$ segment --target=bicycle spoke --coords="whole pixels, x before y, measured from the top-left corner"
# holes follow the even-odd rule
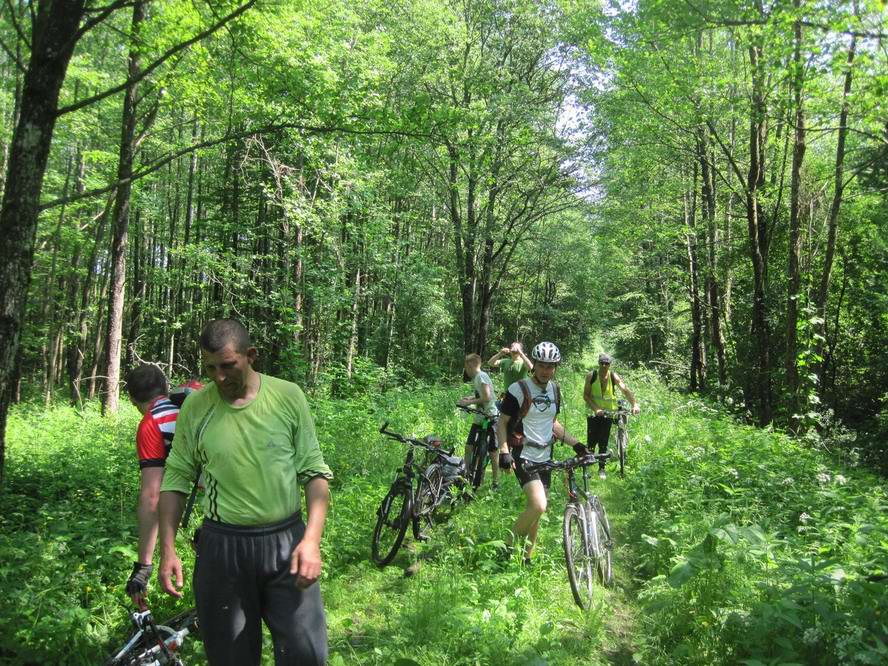
[[[579,505],[569,503],[565,510],[564,519],[564,548],[569,580],[574,599],[578,606],[584,609],[588,608],[591,601],[593,578],[593,570],[588,541],[586,520]]]
[[[377,522],[373,534],[371,555],[374,562],[381,566],[389,563],[394,557],[403,540],[410,518],[411,503],[410,498],[410,489],[406,486],[396,486],[391,489],[379,509]]]

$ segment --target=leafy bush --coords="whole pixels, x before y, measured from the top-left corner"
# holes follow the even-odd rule
[[[648,608],[645,654],[652,661],[704,664],[719,663],[769,664],[774,663],[867,664],[884,663],[888,655],[888,590],[879,577],[888,573],[888,501],[883,484],[861,470],[837,470],[834,461],[824,453],[777,434],[733,424],[699,401],[684,401],[660,391],[661,402],[647,422],[656,445],[640,451],[641,466],[629,478],[630,502],[633,508],[630,530],[638,547],[638,571],[643,582],[640,596]],[[709,419],[700,418],[701,411],[712,413]]]

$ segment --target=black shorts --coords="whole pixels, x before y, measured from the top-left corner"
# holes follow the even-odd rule
[[[515,464],[514,469],[516,478],[522,488],[531,481],[537,480],[541,481],[545,489],[549,490],[551,479],[551,469],[547,469],[539,470],[531,474],[526,473],[525,465],[534,464],[522,458],[518,455],[514,460]]]
[[[484,430],[483,431],[480,424],[472,424],[466,441],[467,446],[476,447],[479,437],[483,438],[486,437],[487,443],[487,449],[490,453],[498,449],[495,427],[491,426]]]

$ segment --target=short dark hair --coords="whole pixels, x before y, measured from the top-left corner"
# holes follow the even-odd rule
[[[231,343],[237,352],[245,353],[251,346],[249,333],[242,323],[235,319],[214,319],[205,325],[200,335],[199,342],[202,349],[212,353],[219,352]]]
[[[144,363],[129,371],[126,380],[126,390],[133,401],[140,403],[145,403],[159,396],[168,395],[168,381],[163,371],[155,364]]]

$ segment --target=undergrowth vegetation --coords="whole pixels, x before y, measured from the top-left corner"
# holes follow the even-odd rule
[[[646,410],[629,424],[633,447],[625,481],[614,474],[599,487],[616,533],[616,588],[598,591],[591,611],[582,614],[573,604],[565,575],[560,536],[565,493],[560,478],[554,478],[549,512],[544,518],[533,566],[497,562],[504,538],[521,504],[520,488],[508,477],[495,495],[486,482],[478,497],[431,530],[429,543],[405,545],[391,566],[380,570],[369,562],[369,542],[376,509],[404,456],[404,447],[376,433],[383,419],[395,430],[418,435],[437,433],[460,452],[469,424],[451,408],[466,387],[404,386],[381,393],[359,392],[349,399],[311,399],[323,450],[336,475],[331,511],[324,540],[325,574],[322,582],[328,618],[332,664],[456,664],[750,663],[877,663],[886,661],[885,581],[888,540],[885,491],[875,478],[858,470],[837,470],[829,455],[803,447],[780,435],[742,427],[698,400],[672,394],[640,371],[628,377]],[[138,474],[132,437],[139,417],[132,409],[116,419],[102,419],[94,409],[18,407],[11,416],[8,474],[0,510],[0,664],[96,664],[128,632],[124,584],[135,555]],[[563,419],[572,433],[585,435],[581,374],[562,373]],[[151,606],[161,618],[190,603],[190,584],[178,605],[155,590]],[[188,571],[194,563],[184,535],[179,548]],[[193,643],[193,663],[203,663],[200,643]]]
[[[642,607],[643,662],[649,663],[831,664],[880,664],[888,662],[888,505],[884,480],[860,469],[842,469],[827,448],[804,446],[785,436],[734,423],[705,403],[657,390],[649,404],[645,427],[652,444],[641,450],[625,485],[631,510],[630,531]]]

